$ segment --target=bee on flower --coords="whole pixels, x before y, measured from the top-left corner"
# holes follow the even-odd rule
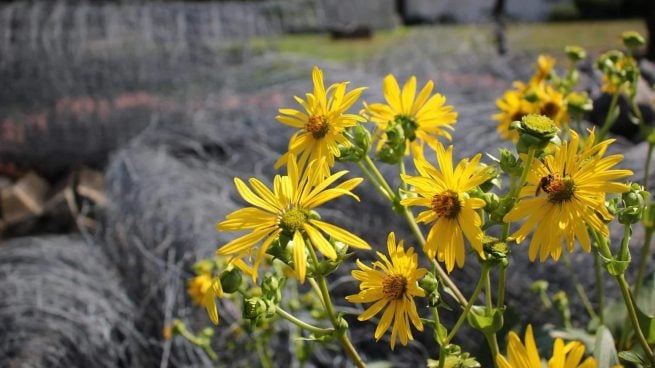
[[[545,156],[543,160],[534,160],[527,178],[527,185],[521,189],[519,201],[504,218],[505,223],[525,219],[525,223],[510,237],[520,243],[534,230],[529,249],[529,257],[533,262],[539,254],[541,262],[550,257],[557,261],[561,254],[563,240],[569,252],[573,251],[575,238],[586,252],[590,252],[591,244],[587,227],[604,236],[609,236],[609,231],[604,221],[609,221],[613,218],[605,206],[606,193],[621,193],[630,190],[626,184],[613,181],[633,174],[630,170],[611,169],[622,160],[624,156],[617,154],[603,157],[608,147],[615,140],[606,140],[594,145],[595,135],[593,130],[585,142],[581,142],[578,134],[572,131],[570,142],[566,142],[560,147],[556,147],[553,155]]]
[[[314,247],[326,257],[332,260],[337,258],[336,250],[323,234],[324,232],[337,240],[357,248],[370,249],[369,245],[359,237],[339,227],[320,220],[312,214],[313,210],[323,204],[338,197],[347,195],[359,200],[357,196],[351,192],[363,179],[359,178],[349,179],[334,187],[328,187],[349,172],[343,170],[324,178],[322,169],[325,164],[325,157],[318,161],[311,161],[304,171],[300,171],[295,155],[288,156],[287,176],[275,175],[272,190],[256,178],[249,179],[250,188],[239,178],[234,179],[237,190],[243,199],[253,206],[237,210],[227,215],[225,220],[217,224],[218,231],[251,231],[227,243],[216,252],[221,256],[231,255],[241,262],[234,264],[241,269],[244,265],[243,258],[255,258],[253,266],[246,268],[244,272],[249,273],[255,281],[258,267],[265,258],[269,247],[283,235],[291,240],[294,270],[300,282],[304,282],[306,274],[307,245]]]
[[[392,324],[390,345],[393,350],[398,339],[405,346],[413,338],[410,323],[419,331],[423,331],[423,325],[419,317],[414,299],[416,297],[425,297],[425,291],[419,287],[418,282],[428,271],[423,268],[418,268],[418,256],[412,247],[405,251],[402,240],[396,245],[395,235],[392,231],[388,236],[387,243],[388,256],[378,252],[378,256],[381,261],[377,261],[370,267],[357,260],[358,270],[352,270],[352,276],[360,282],[360,293],[345,297],[351,303],[374,303],[359,316],[357,320],[364,321],[369,320],[384,309],[382,316],[374,334],[376,340],[380,339]]]
[[[311,161],[323,162],[322,172],[324,176],[329,176],[329,170],[334,164],[335,158],[340,156],[339,146],[350,147],[351,143],[344,134],[345,130],[367,120],[358,115],[345,113],[358,100],[361,94],[367,88],[361,87],[346,93],[347,82],[335,83],[325,88],[322,70],[315,66],[312,71],[313,86],[313,93],[306,93],[306,99],[295,96],[295,99],[305,111],[289,108],[283,108],[279,110],[280,114],[275,118],[281,123],[297,129],[291,138],[288,145],[288,151],[273,165],[278,168],[287,163],[292,155],[298,157],[298,164],[301,168]]]

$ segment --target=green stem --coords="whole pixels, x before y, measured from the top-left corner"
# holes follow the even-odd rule
[[[512,208],[522,188],[525,183],[532,164],[532,162],[536,154],[536,150],[534,147],[530,147],[528,151],[528,156],[523,166],[521,175],[517,184],[508,194],[509,202],[510,203],[509,208]],[[506,241],[509,234],[510,226],[510,222],[505,222],[503,226],[502,237],[502,241]]]
[[[393,204],[397,201],[399,202],[399,199],[391,188],[375,165],[375,163],[366,155],[364,160],[366,166],[360,163],[357,164],[364,173],[370,175],[369,178],[375,185],[385,198]],[[466,304],[466,299],[456,285],[441,266],[435,260],[431,260],[436,269],[438,277],[451,289],[459,304],[463,306]],[[419,242],[421,247],[424,247],[425,243],[425,239],[416,221],[412,212],[405,206],[404,207],[403,214],[409,226]]]
[[[433,259],[432,263],[436,270],[438,276],[440,280],[450,288],[458,302],[462,306],[466,305],[466,299],[462,293],[453,281],[446,272],[437,261]],[[404,207],[404,215],[412,231],[416,237],[419,242],[419,245],[423,248],[425,244],[425,239],[414,217],[412,212],[406,207]]]
[[[185,324],[180,323],[176,325],[177,332],[184,337],[190,342],[195,345],[201,347],[209,357],[214,362],[218,361],[218,357],[216,353],[212,348],[208,340],[199,337],[190,332],[187,328]]]
[[[497,305],[498,308],[503,308],[504,306],[505,291],[506,281],[506,267],[505,267],[501,265],[499,272],[498,290]]]
[[[621,261],[630,261],[630,254],[629,245],[632,232],[630,224],[624,224],[624,231],[620,249],[619,251],[618,258]]]
[[[649,143],[646,160],[645,165],[645,172],[643,181],[645,190],[649,191],[649,178],[651,162],[653,150],[655,146],[651,143],[649,141]]]
[[[598,316],[594,310],[589,298],[584,289],[578,278],[576,273],[573,269],[571,261],[567,252],[563,252],[563,260],[571,276],[576,290],[587,312],[592,319],[598,318]]]
[[[489,268],[483,264],[481,276],[477,283],[475,288],[462,313],[448,335],[444,344],[448,344],[452,339],[455,335],[463,323],[469,313],[471,308],[475,302],[484,285],[489,272]]]
[[[641,250],[639,261],[638,270],[635,283],[634,290],[634,295],[638,297],[640,289],[642,285],[650,254],[650,249],[653,233],[654,227],[650,227],[646,228],[644,244]]]
[[[445,361],[446,356],[444,346],[440,346],[439,361],[439,363],[438,368],[445,368]]]
[[[494,367],[496,367],[496,358],[499,353],[496,332],[490,333],[484,333],[485,336],[491,351],[492,355],[492,359],[494,363]],[[491,288],[491,280],[490,273],[486,271],[485,282],[485,298],[486,308],[490,311],[493,307],[492,295]]]
[[[322,328],[312,325],[301,320],[287,312],[278,306],[276,309],[276,314],[297,326],[310,332],[322,335],[334,333],[334,329],[330,329]]]
[[[493,334],[485,334],[485,337],[492,353],[492,357],[493,365],[494,367],[498,367],[497,362],[497,357],[500,353],[498,345],[497,338],[495,333],[491,333]]]
[[[264,368],[271,368],[273,367],[273,363],[270,358],[266,351],[266,346],[260,341],[261,340],[256,338],[255,341],[255,345],[258,356],[260,359],[261,366]]]
[[[368,155],[366,155],[364,159],[364,160],[366,164],[373,174],[377,179],[378,183],[383,186],[384,189],[390,194],[392,198],[393,198],[397,197],[394,191],[389,185],[384,177],[381,173],[377,168],[374,163]]]
[[[331,300],[330,295],[325,276],[320,275],[315,277],[318,284],[321,295],[320,295],[324,302],[326,311],[333,326],[339,332],[337,337],[347,354],[356,366],[360,368],[365,368],[366,366],[352,343],[348,337],[345,330],[340,331],[340,325],[339,320],[336,314],[334,306]],[[315,269],[319,269],[319,260],[312,246],[308,246],[309,252],[314,265]]]
[[[357,162],[357,164],[360,169],[364,174],[372,183],[376,189],[380,192],[383,197],[391,202],[393,202],[394,201],[392,195],[392,193],[386,191],[384,188],[371,173],[361,162]]]
[[[596,290],[598,306],[598,313],[600,324],[604,324],[605,297],[603,276],[602,273],[600,256],[597,250],[594,253],[594,263],[596,283]]]
[[[655,364],[655,356],[647,341],[639,323],[635,307],[633,298],[630,292],[628,283],[626,281],[624,275],[614,276],[619,284],[626,307],[636,335],[642,348],[647,355],[652,364]]]
[[[621,93],[617,92],[613,94],[608,112],[605,119],[604,123],[596,137],[596,143],[600,142],[604,139],[613,123],[614,110],[616,109],[618,100],[620,94]]]

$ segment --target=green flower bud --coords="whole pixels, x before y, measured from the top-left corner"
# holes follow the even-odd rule
[[[486,193],[480,198],[485,201],[486,205],[484,207],[486,211],[491,212],[495,211],[500,205],[500,199],[497,194],[493,193]]]
[[[521,163],[514,153],[508,149],[502,148],[500,151],[500,156],[499,165],[502,171],[510,175],[516,176],[520,176],[522,169]]]
[[[530,114],[523,117],[521,122],[516,122],[512,123],[512,126],[519,131],[519,141],[517,145],[517,151],[521,153],[527,153],[530,148],[534,148],[540,151],[544,149],[551,141],[556,141],[557,134],[559,130],[552,120],[545,115]]]
[[[645,40],[643,36],[637,32],[635,31],[625,31],[627,32],[623,32],[621,36],[623,44],[628,48],[630,49],[645,45]]]
[[[523,98],[527,101],[531,103],[535,103],[540,101],[539,94],[539,92],[534,88],[530,88],[524,93]]]
[[[243,307],[243,318],[248,320],[255,321],[265,314],[267,309],[266,303],[262,299],[255,297],[251,297],[253,298],[248,298],[244,300]]]
[[[236,292],[239,288],[241,284],[242,280],[242,272],[238,268],[234,268],[230,270],[223,272],[220,276],[221,287],[225,293],[232,293]]]
[[[507,256],[510,252],[510,248],[506,242],[503,242],[498,239],[494,237],[485,235],[482,241],[483,245],[483,249],[487,258],[485,261],[493,266],[501,265],[505,268],[508,264]]]
[[[586,58],[586,53],[585,49],[579,46],[570,45],[565,47],[565,52],[568,58],[574,63]]]
[[[580,113],[580,114],[585,113],[592,111],[593,107],[593,103],[586,92],[571,92],[567,97],[566,101],[569,111]]]
[[[268,275],[264,277],[261,285],[263,298],[271,301],[278,302],[282,299],[281,288],[282,290],[284,281],[278,277],[273,275]]]
[[[438,290],[438,287],[439,283],[437,279],[432,273],[428,272],[419,282],[419,286],[428,294],[429,294]]]
[[[622,194],[621,198],[624,208],[618,212],[618,219],[621,224],[633,224],[641,220],[645,205],[650,195],[649,193],[643,190],[643,187],[636,183],[632,183],[629,191]]]
[[[339,147],[340,151],[340,156],[336,159],[342,162],[359,162],[367,155],[370,148],[371,140],[370,132],[359,124],[352,128],[351,127],[352,141],[353,145],[348,147],[340,145]]]
[[[538,280],[534,282],[533,282],[529,288],[530,291],[536,293],[546,292],[549,286],[549,283],[545,280]]]
[[[376,154],[377,158],[382,162],[389,164],[396,164],[402,160],[404,156],[406,148],[405,135],[402,126],[398,124],[390,124],[386,131],[386,138],[380,150]]]
[[[268,248],[266,253],[270,255],[288,265],[291,263],[292,257],[292,249],[288,246],[291,239],[288,235],[282,232],[277,240],[272,243]]]

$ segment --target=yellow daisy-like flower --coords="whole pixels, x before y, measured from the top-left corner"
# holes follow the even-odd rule
[[[323,161],[311,161],[304,172],[300,173],[295,156],[290,156],[288,163],[288,176],[275,175],[272,190],[255,178],[249,180],[252,190],[239,178],[234,179],[237,190],[244,200],[253,206],[240,209],[226,216],[226,220],[216,224],[219,231],[238,231],[251,230],[248,234],[230,241],[218,250],[217,254],[222,256],[233,255],[238,258],[249,257],[256,245],[262,242],[256,253],[254,265],[250,271],[255,280],[258,267],[263,260],[270,245],[284,233],[292,240],[292,248],[294,268],[299,280],[304,283],[306,272],[306,245],[315,247],[326,257],[334,260],[337,256],[335,249],[322,233],[324,232],[337,240],[357,248],[370,249],[369,245],[362,239],[339,227],[317,219],[310,214],[313,209],[331,200],[344,195],[348,195],[358,200],[360,199],[350,191],[362,182],[362,178],[352,178],[332,188],[327,188],[348,172],[340,171],[325,178],[321,169],[324,165]]]
[[[200,274],[187,282],[187,293],[191,296],[192,300],[195,304],[204,306],[213,324],[219,324],[219,317],[215,299],[223,297],[223,292],[221,283],[219,278],[213,278],[208,274]]]
[[[518,335],[512,331],[508,334],[508,358],[499,355],[495,358],[499,368],[542,368],[541,358],[539,356],[531,325],[527,326],[523,344]],[[557,338],[554,344],[552,357],[548,362],[548,368],[596,368],[597,364],[596,360],[590,356],[582,362],[585,350],[584,345],[577,341],[572,341],[565,345],[563,339]]]
[[[288,162],[290,155],[298,156],[298,163],[301,168],[311,161],[315,160],[319,162],[322,157],[325,164],[322,168],[325,177],[329,175],[329,168],[334,165],[335,158],[340,156],[339,144],[348,147],[352,145],[343,133],[346,129],[366,120],[362,116],[345,113],[358,100],[365,87],[358,88],[346,93],[347,82],[332,84],[325,90],[322,70],[315,66],[312,71],[313,85],[314,83],[313,93],[306,93],[306,101],[295,95],[295,99],[303,108],[305,112],[290,108],[283,108],[279,110],[280,114],[275,118],[281,123],[299,129],[290,139],[287,152],[274,164],[276,169]]]
[[[529,84],[534,86],[539,84],[546,80],[552,71],[556,62],[555,58],[549,55],[542,54],[538,56],[535,73],[533,75],[529,83]]]
[[[539,113],[552,119],[555,124],[560,129],[563,123],[567,123],[569,119],[567,104],[564,95],[551,86],[548,85],[539,91]]]
[[[386,307],[374,334],[378,341],[393,322],[390,345],[393,351],[398,338],[403,345],[407,345],[408,341],[414,339],[411,330],[410,321],[418,331],[423,331],[423,325],[419,317],[413,297],[425,297],[425,291],[418,286],[418,281],[426,274],[427,270],[423,268],[418,268],[418,257],[412,247],[405,251],[402,240],[396,245],[395,236],[392,231],[388,236],[387,244],[389,257],[377,251],[378,256],[382,262],[377,261],[370,267],[357,260],[357,264],[360,269],[352,271],[352,276],[361,282],[359,294],[347,296],[347,300],[353,303],[375,303],[357,318],[361,321],[368,320],[377,314]]]
[[[516,143],[520,137],[516,130],[510,130],[510,124],[514,121],[519,121],[526,115],[538,112],[538,107],[524,99],[522,91],[516,90],[507,90],[501,99],[496,100],[496,105],[500,111],[493,115],[493,119],[498,121],[498,125],[497,130],[502,138],[511,140]]]
[[[396,78],[390,74],[385,77],[383,83],[383,92],[387,103],[376,103],[365,105],[367,112],[371,115],[371,120],[377,124],[378,130],[382,132],[394,121],[402,124],[407,138],[416,145],[421,146],[425,143],[435,148],[440,136],[452,141],[450,131],[455,130],[453,126],[456,122],[458,114],[452,111],[454,107],[445,105],[446,97],[438,93],[431,95],[434,85],[433,81],[428,81],[416,96],[417,82],[413,75],[404,85],[401,91]]]
[[[587,230],[587,226],[604,236],[608,236],[608,229],[603,220],[609,221],[613,218],[605,206],[606,193],[620,193],[629,190],[628,185],[612,181],[633,174],[628,170],[610,170],[624,158],[619,154],[602,157],[613,140],[606,140],[594,145],[595,134],[592,130],[585,143],[580,142],[579,136],[572,131],[570,141],[555,149],[554,155],[545,156],[544,161],[534,160],[527,180],[527,184],[520,192],[520,200],[504,218],[504,222],[512,222],[527,218],[523,225],[511,236],[518,244],[525,239],[532,229],[536,227],[529,247],[529,258],[534,261],[539,252],[541,262],[550,256],[555,260],[559,259],[562,249],[562,240],[564,240],[569,251],[573,250],[575,237],[584,249],[588,253],[591,248],[591,242]]]
[[[434,223],[428,234],[424,249],[429,258],[437,257],[439,261],[445,261],[448,272],[452,271],[456,262],[459,267],[463,266],[465,258],[464,235],[476,251],[483,257],[481,219],[476,210],[484,207],[485,203],[482,199],[470,198],[466,192],[473,189],[491,178],[493,174],[479,166],[481,156],[479,153],[470,160],[466,159],[461,160],[453,170],[451,145],[446,151],[439,142],[436,146],[436,157],[440,168],[440,172],[433,166],[416,150],[414,162],[420,176],[401,175],[403,181],[416,188],[408,194],[417,195],[402,200],[401,204],[408,206],[421,206],[430,208],[418,214],[417,221],[424,223]]]

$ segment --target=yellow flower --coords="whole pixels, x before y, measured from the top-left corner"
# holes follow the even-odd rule
[[[311,161],[324,162],[325,166],[322,169],[325,177],[329,175],[329,168],[334,165],[335,158],[340,156],[339,145],[350,146],[350,142],[343,134],[346,129],[366,120],[358,115],[346,114],[347,110],[356,102],[365,88],[358,88],[346,93],[347,82],[332,84],[326,90],[324,85],[323,72],[315,66],[312,72],[314,88],[312,93],[306,93],[306,101],[295,95],[295,99],[303,108],[305,112],[289,108],[283,108],[279,110],[280,114],[275,118],[281,123],[299,129],[290,139],[287,152],[274,164],[276,169],[288,162],[290,155],[298,156],[298,163],[301,168]],[[322,157],[325,161],[319,161]]]
[[[249,272],[255,281],[259,264],[265,257],[269,246],[283,234],[292,239],[292,248],[294,268],[299,280],[304,283],[306,272],[306,239],[326,257],[334,260],[337,256],[335,249],[321,232],[326,233],[337,240],[358,248],[370,249],[369,245],[362,239],[339,227],[314,218],[310,213],[313,209],[337,197],[348,195],[358,200],[360,199],[350,191],[363,180],[359,178],[352,178],[332,188],[327,188],[348,172],[341,171],[324,178],[321,168],[325,165],[322,161],[311,161],[301,176],[295,156],[291,155],[288,161],[288,176],[275,175],[272,191],[255,177],[249,180],[252,190],[239,178],[234,179],[239,194],[252,206],[237,210],[226,216],[225,220],[217,224],[217,229],[221,231],[242,231],[247,230],[251,232],[227,243],[217,251],[218,256],[233,255],[239,258],[248,257],[258,243],[262,242],[255,256],[254,266]]]
[[[566,123],[569,119],[566,102],[563,94],[559,92],[551,86],[547,85],[542,89],[538,91],[539,97],[539,113],[552,119],[555,124],[558,128],[562,128],[562,123]]]
[[[446,150],[439,142],[436,146],[436,157],[440,168],[439,172],[417,150],[414,162],[420,176],[401,175],[404,182],[416,188],[408,193],[418,195],[403,199],[400,203],[407,206],[421,206],[430,208],[418,214],[417,221],[425,223],[435,222],[428,234],[424,250],[430,259],[437,256],[439,261],[445,261],[448,272],[453,269],[455,261],[460,268],[464,265],[465,253],[463,235],[467,238],[476,251],[483,257],[481,219],[476,210],[485,207],[485,201],[475,198],[470,198],[466,192],[473,189],[491,178],[491,172],[482,169],[479,163],[481,155],[476,155],[470,161],[463,158],[453,170],[452,157],[452,145]]]
[[[519,337],[515,332],[511,331],[508,336],[507,358],[501,355],[497,356],[496,361],[499,368],[542,368],[541,359],[539,355],[533,334],[532,326],[528,324],[525,335],[523,344]],[[548,362],[548,368],[597,368],[597,363],[594,358],[589,357],[581,363],[582,357],[584,356],[585,348],[583,344],[577,341],[570,342],[565,345],[562,339],[558,338],[554,343],[553,354],[551,358]]]
[[[503,139],[511,139],[514,143],[518,141],[519,135],[517,131],[508,129],[513,121],[520,121],[522,117],[529,114],[538,112],[537,106],[524,99],[522,90],[507,90],[501,99],[496,100],[496,105],[500,111],[493,116],[493,119],[498,121],[498,125],[497,130]]]
[[[219,278],[213,278],[208,274],[200,274],[187,282],[187,293],[191,296],[192,300],[195,304],[204,306],[213,324],[219,324],[219,317],[215,299],[223,297],[223,292],[220,280]]]
[[[377,253],[382,262],[376,260],[370,268],[357,259],[357,264],[360,269],[352,271],[352,276],[361,282],[360,287],[360,293],[345,297],[351,303],[374,303],[357,318],[361,321],[368,320],[377,314],[386,307],[374,334],[375,338],[379,340],[393,322],[390,345],[393,351],[398,338],[403,345],[407,345],[408,341],[413,339],[410,325],[410,321],[418,331],[423,331],[423,325],[419,318],[413,297],[425,297],[425,291],[418,286],[418,281],[426,274],[427,270],[423,268],[418,268],[418,257],[413,248],[409,248],[406,253],[402,240],[396,245],[394,232],[391,232],[388,236],[387,244],[389,257],[377,251]]]
[[[457,115],[452,106],[444,106],[446,97],[438,93],[430,97],[435,83],[429,80],[416,96],[416,77],[412,76],[405,84],[401,92],[397,81],[392,74],[386,76],[383,82],[383,92],[387,103],[376,103],[365,106],[367,111],[371,116],[371,120],[376,123],[379,131],[384,131],[390,123],[397,122],[402,124],[405,131],[405,136],[415,145],[422,146],[424,142],[432,147],[436,147],[438,137],[442,136],[449,140],[453,140],[448,130],[455,130],[452,125],[456,123]]]
[[[533,227],[536,227],[529,247],[529,259],[534,260],[539,252],[541,262],[550,256],[556,261],[560,258],[562,247],[562,240],[565,240],[568,250],[573,251],[575,237],[584,250],[589,253],[591,246],[587,226],[604,236],[608,236],[608,229],[603,220],[609,221],[613,218],[605,206],[606,193],[620,193],[629,190],[626,184],[611,181],[633,174],[628,170],[609,170],[623,159],[622,155],[613,155],[602,157],[613,140],[606,140],[594,145],[595,133],[591,131],[586,143],[581,143],[577,134],[571,131],[571,140],[555,150],[555,154],[544,157],[544,161],[534,160],[527,180],[527,184],[520,192],[520,200],[504,218],[504,222],[512,222],[527,218],[525,222],[512,236],[518,244],[525,239]]]
[[[556,62],[556,59],[549,55],[542,55],[544,54],[538,56],[536,68],[535,72],[530,81],[529,84],[534,86],[541,83],[548,78],[553,69]]]

